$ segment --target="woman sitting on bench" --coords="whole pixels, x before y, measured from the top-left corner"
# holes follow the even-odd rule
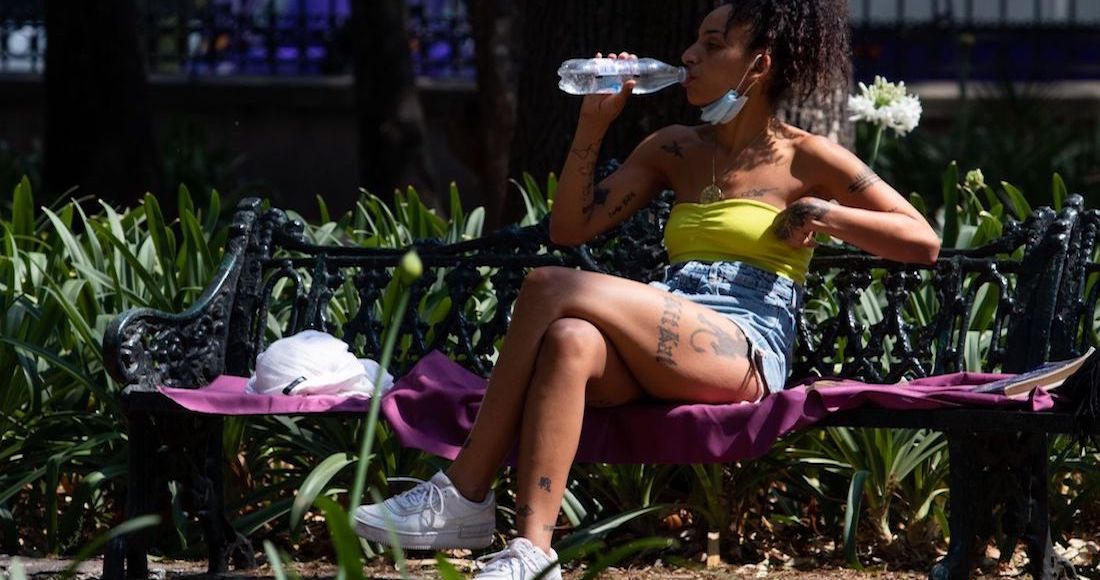
[[[616,95],[586,95],[553,205],[550,235],[559,244],[582,244],[644,207],[662,190],[673,189],[677,197],[664,233],[670,261],[664,283],[645,284],[608,275],[563,268],[539,268],[528,275],[516,302],[510,327],[489,382],[477,420],[461,453],[447,470],[380,504],[355,509],[356,532],[370,540],[387,543],[390,525],[404,547],[413,549],[482,548],[490,545],[495,527],[495,502],[489,486],[518,438],[517,538],[492,557],[477,578],[530,578],[556,560],[551,541],[587,406],[617,406],[642,398],[708,403],[755,402],[785,386],[794,339],[795,320],[816,232],[830,235],[877,255],[897,261],[932,263],[941,245],[935,232],[906,199],[842,146],[779,121],[774,114],[783,99],[802,101],[849,71],[847,10],[842,0],[735,0],[710,12],[699,26],[697,39],[681,56],[689,74],[683,84],[688,102],[703,108],[703,125],[665,127],[648,136],[613,175],[593,184],[597,154],[606,131],[625,106],[634,84],[629,80]],[[546,578],[561,578],[557,565]],[[636,58],[624,52],[609,58]]]

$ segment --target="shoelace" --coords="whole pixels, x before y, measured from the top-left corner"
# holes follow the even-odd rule
[[[441,489],[432,482],[410,477],[391,477],[386,479],[391,482],[407,481],[418,483],[411,489],[394,496],[395,503],[404,509],[423,505],[426,499],[429,508],[437,515],[441,515],[444,510],[444,497]],[[435,503],[435,499],[439,500],[437,509]]]
[[[524,555],[521,550],[517,548],[515,544],[509,544],[503,550],[478,557],[476,560],[481,566],[481,571],[485,572],[496,571],[510,571],[515,560],[525,560]]]

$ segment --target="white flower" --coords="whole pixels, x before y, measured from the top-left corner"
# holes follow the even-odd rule
[[[860,94],[849,96],[848,108],[852,114],[850,121],[864,121],[880,127],[892,129],[899,136],[905,135],[919,124],[922,109],[918,96],[907,94],[904,82],[891,83],[878,75],[871,86],[860,83]]]

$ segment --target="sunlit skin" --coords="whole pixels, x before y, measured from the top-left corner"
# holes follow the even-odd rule
[[[708,309],[637,281],[563,268],[539,268],[527,276],[514,308],[512,321],[469,441],[447,472],[459,491],[470,499],[483,499],[501,464],[518,439],[517,525],[519,534],[545,550],[549,549],[569,471],[575,455],[585,406],[615,406],[642,398],[717,403],[758,400],[765,389],[748,357],[747,342],[738,325]],[[661,190],[674,189],[677,202],[695,202],[711,180],[712,158],[723,197],[750,197],[783,210],[775,225],[776,232],[791,246],[812,246],[815,231],[828,234],[878,255],[903,262],[934,262],[940,246],[936,234],[918,212],[900,195],[843,147],[776,120],[766,94],[773,63],[769,53],[747,48],[745,29],[725,30],[730,8],[726,5],[709,13],[699,26],[697,39],[681,56],[690,74],[682,87],[689,103],[701,107],[719,98],[744,78],[750,101],[728,125],[668,126],[647,137],[612,176],[593,184],[595,162],[604,134],[629,101],[634,82],[627,82],[619,94],[585,96],[573,143],[562,171],[551,219],[551,237],[559,244],[582,244],[646,206]],[[705,332],[723,349],[694,349],[688,338]],[[612,53],[609,58],[636,58],[629,53]]]

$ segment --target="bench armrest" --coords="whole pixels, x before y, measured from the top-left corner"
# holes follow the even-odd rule
[[[237,289],[237,283],[246,259],[259,207],[259,200],[247,199],[242,201],[235,216],[220,267],[202,294],[191,307],[181,313],[170,313],[148,308],[135,308],[122,313],[111,322],[105,332],[103,342],[104,357],[108,373],[124,386],[123,396],[133,391],[154,391],[158,385],[193,388],[204,385],[224,371],[228,331]]]

